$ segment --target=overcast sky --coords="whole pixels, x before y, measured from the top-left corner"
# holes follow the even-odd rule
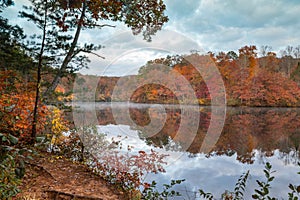
[[[156,34],[151,43],[143,41],[141,36],[133,36],[128,28],[120,24],[115,28],[104,28],[100,30],[84,31],[80,39],[81,42],[89,42],[97,44],[101,44],[106,47],[97,52],[106,58],[103,60],[94,56],[90,57],[92,61],[89,65],[89,69],[81,71],[82,73],[115,76],[136,74],[139,67],[151,59],[164,56],[168,54],[176,54],[187,53],[191,50],[199,50],[204,52],[211,51],[215,52],[232,50],[237,51],[241,47],[247,45],[257,45],[257,47],[264,45],[272,46],[273,51],[278,52],[283,49],[288,45],[296,46],[300,45],[300,21],[299,16],[300,4],[299,0],[204,0],[165,0],[167,7],[167,14],[170,20],[163,28],[163,30]],[[15,6],[8,8],[3,14],[12,20],[10,22],[20,24],[25,27],[25,31],[29,36],[33,31],[35,27],[21,20],[16,18],[17,11],[26,0],[15,0]]]

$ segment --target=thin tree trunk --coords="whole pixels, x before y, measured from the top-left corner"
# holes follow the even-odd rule
[[[61,78],[63,74],[66,70],[68,65],[72,58],[74,54],[75,49],[77,45],[80,34],[82,27],[85,15],[86,9],[86,3],[84,0],[82,7],[81,15],[78,23],[76,32],[73,40],[69,50],[65,58],[64,59],[62,64],[60,68],[54,78],[51,84],[44,93],[44,95],[47,99],[47,96],[55,91],[56,88],[59,83]]]
[[[39,55],[38,64],[37,78],[36,89],[35,103],[34,107],[33,116],[32,127],[32,131],[30,141],[31,144],[34,144],[35,142],[36,135],[37,131],[38,110],[38,105],[40,98],[39,96],[40,94],[41,73],[41,70],[42,66],[43,56],[45,45],[46,35],[47,17],[47,0],[45,2],[45,12],[43,28],[43,34],[41,47]]]

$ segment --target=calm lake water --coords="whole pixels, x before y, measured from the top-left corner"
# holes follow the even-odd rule
[[[205,191],[214,193],[217,198],[226,190],[233,191],[236,182],[240,175],[249,170],[251,175],[248,181],[245,195],[248,200],[257,186],[255,179],[265,180],[263,171],[265,162],[270,162],[273,167],[275,179],[272,184],[271,195],[280,198],[287,199],[288,187],[289,183],[300,185],[300,175],[296,175],[300,168],[296,165],[299,161],[300,125],[300,108],[226,108],[190,106],[168,105],[158,105],[123,103],[77,103],[80,114],[74,114],[77,125],[96,125],[99,133],[105,133],[108,140],[121,136],[122,147],[133,146],[133,153],[142,150],[148,152],[152,149],[161,153],[170,155],[166,158],[165,173],[155,174],[149,174],[145,177],[148,182],[155,180],[160,186],[165,183],[169,183],[171,179],[187,179],[184,183],[175,188],[185,196],[177,199],[200,199],[194,192],[201,188]]]

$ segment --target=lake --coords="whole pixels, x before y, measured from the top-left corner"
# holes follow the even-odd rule
[[[201,199],[194,193],[200,188],[207,192],[212,192],[218,199],[225,190],[233,191],[236,182],[243,173],[250,169],[250,176],[248,180],[245,195],[248,200],[257,186],[256,179],[265,180],[263,171],[266,161],[271,163],[275,178],[271,185],[271,196],[287,199],[288,187],[289,183],[299,185],[300,175],[296,176],[300,169],[297,165],[299,161],[300,125],[300,108],[267,108],[231,107],[223,108],[208,106],[204,107],[185,105],[139,104],[129,103],[73,103],[80,112],[74,112],[74,121],[77,126],[88,125],[96,125],[99,133],[105,133],[107,140],[119,137],[123,147],[131,147],[133,152],[144,151],[149,153],[152,149],[160,153],[170,155],[166,158],[165,173],[149,174],[145,177],[145,181],[151,182],[153,179],[157,182],[159,187],[165,183],[170,183],[170,179],[185,179],[187,180],[175,188],[187,199]]]

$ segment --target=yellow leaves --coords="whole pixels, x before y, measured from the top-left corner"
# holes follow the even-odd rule
[[[201,98],[199,99],[198,100],[200,105],[204,105],[206,103],[205,99]]]
[[[51,139],[51,143],[50,141],[51,145],[54,145],[56,142],[56,136],[54,135]]]
[[[62,118],[62,113],[59,109],[55,107],[52,112],[51,130],[55,136],[59,136],[63,133],[61,132],[67,131],[69,130],[66,124]]]
[[[63,140],[62,133],[68,131],[69,129],[67,125],[68,125],[66,121],[65,121],[63,117],[63,113],[59,108],[55,107],[52,109],[50,122],[51,128],[52,135],[51,133],[48,137],[49,138],[51,138],[51,144],[54,145],[58,143]]]
[[[54,158],[58,160],[64,158],[61,156],[55,156]]]

